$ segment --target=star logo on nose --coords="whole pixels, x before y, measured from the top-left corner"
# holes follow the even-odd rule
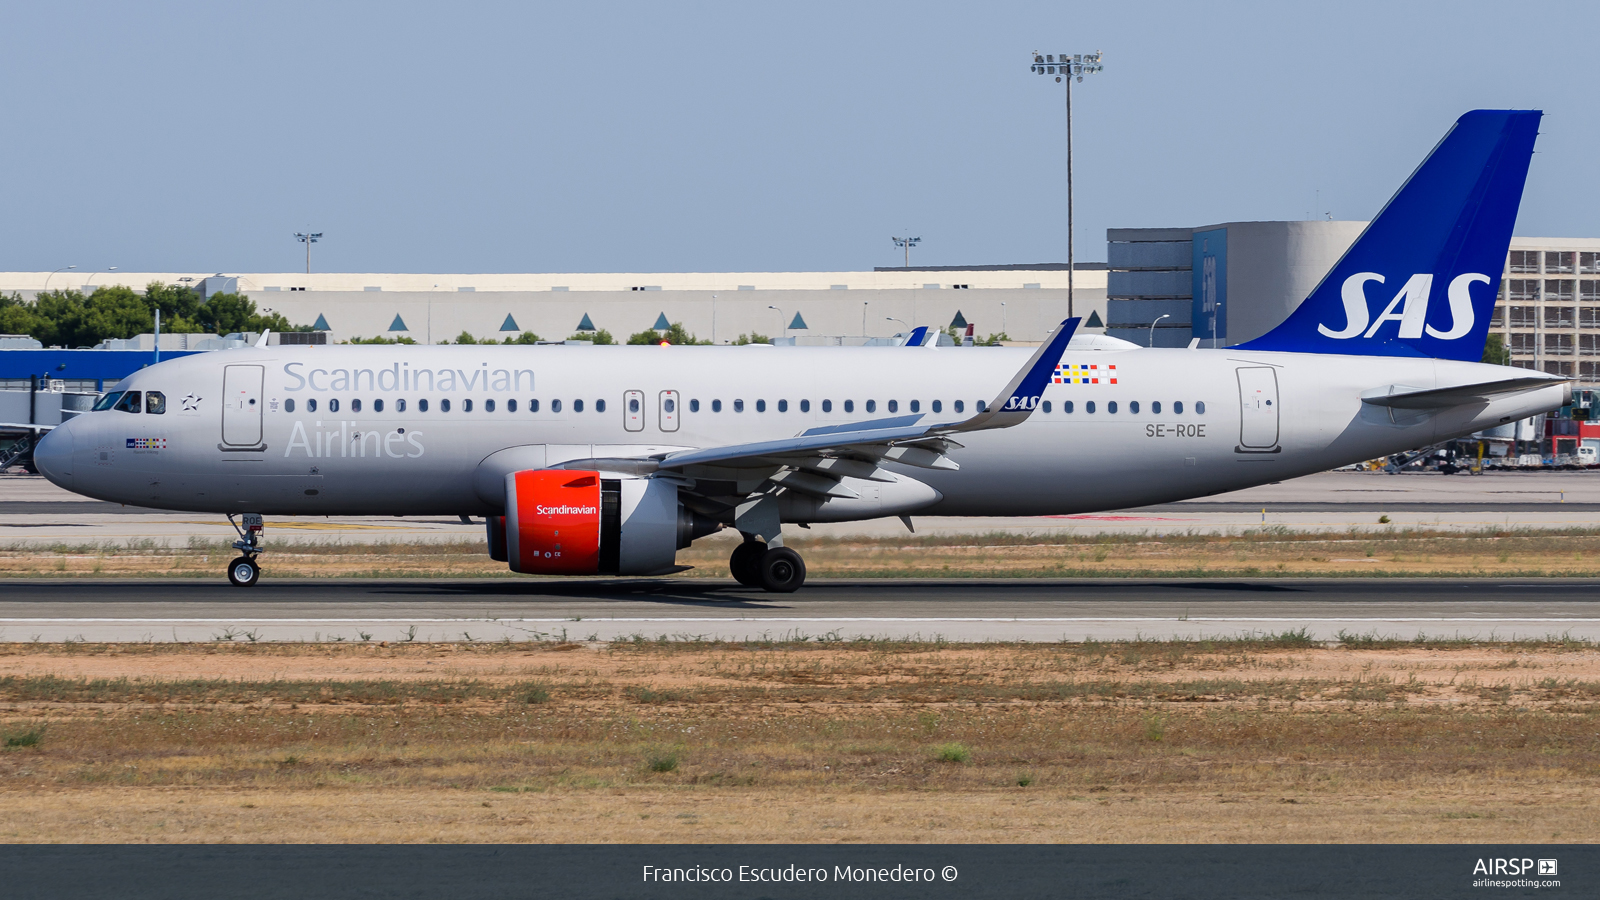
[[[199,403],[202,399],[191,392],[180,400],[184,411],[197,411]]]

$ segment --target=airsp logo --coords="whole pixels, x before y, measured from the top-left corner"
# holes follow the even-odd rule
[[[1452,327],[1445,331],[1426,324],[1433,274],[1414,274],[1407,280],[1374,320],[1371,316],[1365,294],[1366,282],[1385,283],[1384,275],[1371,272],[1362,272],[1349,276],[1342,285],[1341,293],[1346,319],[1343,330],[1335,330],[1324,324],[1318,324],[1318,332],[1333,339],[1373,338],[1387,321],[1398,322],[1398,337],[1405,339],[1421,338],[1425,334],[1443,340],[1455,340],[1469,334],[1475,322],[1470,289],[1473,283],[1491,283],[1491,279],[1483,274],[1467,273],[1456,276],[1446,289]]]

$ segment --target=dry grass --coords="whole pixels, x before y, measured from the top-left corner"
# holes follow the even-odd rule
[[[0,831],[5,841],[1444,841],[1597,840],[1600,830],[1591,812],[1600,794],[1600,651],[1587,644],[1476,645],[1358,641],[1327,649],[1292,634],[1268,641],[1029,645],[854,643],[439,645],[0,645],[0,736],[30,737],[0,751],[0,791],[10,815]]]
[[[1271,526],[1234,533],[1051,535],[979,534],[857,539],[790,537],[786,543],[803,553],[813,577],[1229,577],[1430,576],[1435,577],[1600,576],[1600,529],[1494,530],[1468,532],[1381,528],[1343,533],[1301,532]],[[489,560],[484,542],[271,543],[265,560],[277,577],[513,577],[504,564]],[[145,576],[215,578],[218,570],[237,553],[225,543],[195,539],[177,548],[148,540],[117,544],[0,547],[0,577]],[[679,563],[695,567],[685,577],[726,578],[731,538],[704,539],[678,555]]]

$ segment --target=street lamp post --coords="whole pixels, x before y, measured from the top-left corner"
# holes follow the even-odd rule
[[[48,275],[43,289],[40,293],[48,292],[48,285],[53,275],[63,271],[74,270],[78,267],[74,265],[70,265],[53,271]]]
[[[1054,75],[1056,83],[1066,83],[1067,151],[1067,218],[1068,240],[1068,314],[1070,318],[1074,313],[1074,290],[1073,195],[1072,84],[1074,80],[1081,83],[1085,74],[1091,74],[1102,71],[1103,54],[1098,50],[1092,54],[1033,54],[1033,62],[1030,71],[1040,75]]]
[[[922,237],[892,237],[892,240],[896,246],[904,248],[905,253],[904,260],[904,267],[909,268],[909,250],[913,247],[917,246],[921,241]]]
[[[780,325],[782,329],[782,336],[786,338],[787,336],[787,323],[784,317],[782,310],[775,306],[769,305],[767,308],[778,312],[780,319]]]
[[[1155,319],[1152,323],[1149,329],[1150,334],[1148,344],[1148,346],[1153,348],[1153,333],[1158,323],[1163,319],[1170,317],[1171,314],[1163,314]]]
[[[323,233],[294,233],[297,239],[306,245],[306,273],[310,274],[310,254],[311,244],[319,242],[324,234]]]
[[[90,274],[84,286],[86,293],[92,284],[92,280],[95,275],[100,273],[98,271]],[[117,271],[118,267],[108,267],[105,271],[109,273]]]
[[[1002,309],[1002,333],[1008,336],[1007,321],[1007,307],[1005,301],[1001,301],[1000,305]],[[1070,288],[1069,290],[1069,315],[1070,313]]]

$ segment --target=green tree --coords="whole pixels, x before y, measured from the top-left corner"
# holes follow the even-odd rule
[[[458,345],[471,345],[476,344],[479,342],[468,332],[464,329],[453,342]],[[443,341],[440,343],[447,344],[452,343],[449,341]],[[486,339],[489,343],[493,343],[492,339]]]
[[[986,338],[981,340],[975,339],[975,345],[988,346],[1000,346],[1002,341],[1010,341],[1009,336],[1004,332],[991,334]]]
[[[362,345],[389,345],[404,344],[413,345],[417,342],[409,337],[401,336],[392,338],[379,335],[370,338],[354,337],[340,342],[341,344]]]
[[[696,336],[686,331],[681,323],[672,323],[669,329],[664,333],[659,333],[653,330],[641,331],[630,336],[627,342],[630,345],[644,345],[657,344],[664,341],[674,345],[707,345],[711,342],[699,340]]]
[[[587,340],[596,345],[614,345],[616,341],[610,332],[604,329],[600,329],[593,332],[579,332],[572,335],[568,340]]]
[[[529,331],[525,331],[515,337],[507,337],[501,342],[504,344],[510,344],[529,345],[538,343],[543,339],[534,332]],[[492,343],[492,341],[486,339],[484,343]]]
[[[752,332],[748,334],[741,334],[732,344],[739,346],[753,344],[771,344],[771,337]]]
[[[1504,334],[1489,334],[1481,361],[1489,364],[1507,366],[1511,365],[1511,354],[1506,345]]]

